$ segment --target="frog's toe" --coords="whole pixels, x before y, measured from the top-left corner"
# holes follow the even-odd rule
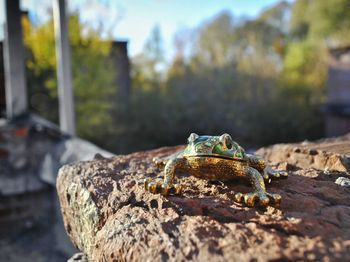
[[[158,157],[154,157],[152,160],[155,165],[159,168],[163,167],[165,164],[164,165],[164,160]]]
[[[278,172],[274,172],[270,174],[270,177],[273,178],[280,178],[280,173]]]
[[[240,193],[236,193],[234,196],[235,201],[239,203],[243,203],[244,201],[244,194],[243,194],[239,192]]]
[[[161,190],[162,195],[167,196],[170,194],[180,195],[182,192],[182,186],[179,184],[169,185],[171,186],[167,185],[164,185],[163,183],[162,188],[162,192]]]
[[[234,197],[235,201],[239,203],[242,203],[250,207],[256,206],[261,200],[259,197],[258,193],[254,192],[250,192],[252,193],[241,194],[243,193],[236,193]],[[264,201],[269,201],[268,197],[267,200],[265,199]]]
[[[148,178],[144,180],[144,186],[145,190],[150,192],[154,194],[161,194],[165,196],[169,196],[167,195],[172,194],[180,195],[182,192],[182,186],[178,184],[171,185],[165,184],[164,184],[162,180],[155,180],[155,181],[150,178]]]
[[[270,202],[270,200],[268,196],[264,195],[265,196],[260,196],[259,199],[259,204],[262,206],[268,206]]]
[[[151,160],[156,164],[160,162],[160,158],[159,157],[155,157]]]
[[[257,193],[253,192],[252,193],[248,193],[244,195],[244,202],[247,206],[251,207],[255,206],[259,198]]]
[[[281,196],[277,194],[264,193],[260,192],[253,192],[244,194],[240,193],[236,193],[234,197],[235,201],[239,203],[242,203],[250,207],[260,206],[277,205],[281,202]]]
[[[281,195],[277,194],[267,193],[267,195],[270,201],[270,204],[273,205],[277,206],[280,205],[282,199]]]
[[[288,176],[288,172],[281,170],[273,170],[272,168],[268,167],[267,169],[266,167],[263,177],[265,181],[270,181],[270,179],[287,178]]]
[[[281,178],[287,178],[288,176],[288,172],[286,171],[281,170],[277,171],[279,174]]]
[[[168,196],[170,194],[171,188],[172,187],[162,185],[161,188],[161,194],[164,196]]]
[[[145,179],[144,180],[144,186],[145,190],[149,191],[147,190],[149,190],[149,185],[152,181],[152,179],[151,178],[147,178]]]
[[[173,186],[175,190],[175,194],[178,195],[180,195],[182,193],[182,189],[183,189],[181,185],[179,184],[174,184],[174,186]]]
[[[152,179],[148,178],[149,179],[145,179],[144,184],[145,190],[146,190],[150,192],[155,194],[158,193],[162,192],[162,182],[160,181],[153,181]]]
[[[263,176],[264,181],[270,183],[271,180],[269,174],[265,173]]]
[[[151,182],[149,185],[149,191],[152,193],[156,194],[161,192],[162,190],[162,184],[157,182]]]

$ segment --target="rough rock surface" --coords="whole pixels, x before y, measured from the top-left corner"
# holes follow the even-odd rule
[[[350,179],[345,177],[338,177],[336,181],[334,182],[337,184],[341,186],[348,187],[350,187]]]
[[[90,162],[82,162],[62,167],[59,173],[57,187],[66,229],[72,241],[87,257],[91,261],[297,261],[350,261],[350,189],[333,183],[339,177],[349,177],[346,152],[350,149],[350,136],[336,140],[308,143],[309,147],[302,144],[276,146],[258,151],[277,165],[287,167],[290,175],[287,180],[274,181],[267,186],[269,191],[281,194],[283,198],[280,208],[269,207],[265,209],[243,207],[232,200],[235,192],[241,191],[245,192],[250,189],[246,184],[235,181],[228,183],[212,183],[182,174],[178,176],[185,189],[182,197],[171,196],[167,198],[143,191],[143,178],[162,176],[151,161],[152,157],[170,154],[182,147],[167,148],[104,159],[100,157]],[[289,148],[299,148],[300,150],[289,150]],[[317,155],[323,156],[316,160]]]
[[[325,172],[329,171],[350,172],[350,133],[347,135],[342,137],[325,139],[313,142],[308,141],[298,144],[278,144],[258,150],[256,153],[263,156],[273,164],[287,163],[300,168],[313,168],[326,171]]]

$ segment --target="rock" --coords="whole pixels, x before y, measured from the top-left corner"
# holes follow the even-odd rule
[[[302,168],[313,168],[326,171],[350,172],[350,134],[337,138],[325,139],[314,142],[310,142],[306,141],[300,144],[278,144],[265,148],[260,149],[256,153],[262,156],[273,164],[279,164],[286,162],[291,166]]]
[[[350,187],[350,179],[345,177],[338,177],[335,182],[337,184],[341,186],[348,187]]]
[[[330,142],[306,143],[313,146],[311,151],[305,144],[277,146],[259,150],[277,163],[289,168],[289,179],[274,181],[267,186],[269,192],[281,194],[283,199],[280,208],[269,207],[265,209],[243,207],[233,201],[234,193],[240,191],[246,192],[251,189],[247,184],[236,181],[225,183],[212,183],[179,173],[178,179],[184,187],[183,195],[166,197],[145,192],[142,181],[149,177],[161,177],[161,173],[152,163],[152,157],[170,154],[183,147],[167,148],[113,157],[109,159],[100,158],[86,162],[80,162],[62,167],[59,172],[57,186],[65,227],[70,238],[77,248],[85,254],[89,261],[288,261],[321,261],[350,261],[350,189],[338,185],[334,183],[337,176],[349,177],[347,165],[339,160],[345,155],[335,148],[321,144]],[[294,153],[289,148],[300,148],[295,154],[303,154],[309,160],[318,155],[324,155],[325,159],[338,159],[340,162],[310,163],[297,158],[285,157]],[[332,171],[328,174],[323,170],[328,167]]]

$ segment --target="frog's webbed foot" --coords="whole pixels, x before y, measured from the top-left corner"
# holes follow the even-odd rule
[[[263,173],[264,171],[263,177],[265,181],[270,181],[272,179],[283,178],[287,178],[288,176],[288,175],[287,171],[279,170],[275,170],[270,167],[271,166],[265,166]]]
[[[268,166],[266,162],[262,157],[253,155],[247,154],[247,158],[250,166],[255,169],[262,173],[263,175],[264,180],[269,182],[271,179],[284,178],[288,177],[288,173],[285,171],[279,170],[275,170]]]
[[[175,158],[167,161],[165,166],[164,169],[164,180],[157,180],[153,181],[149,178],[144,181],[145,190],[146,190],[152,193],[159,193],[165,196],[167,196],[170,194],[180,194],[182,190],[182,188],[179,184],[174,184],[175,170],[183,164],[183,160],[180,158]]]
[[[236,193],[235,196],[235,200],[236,202],[245,204],[250,207],[259,206],[266,206],[270,205],[273,206],[277,206],[280,204],[282,197],[278,194],[273,194],[261,191],[255,191],[257,192],[252,192],[244,194],[240,193]]]
[[[144,184],[145,190],[146,190],[154,194],[161,194],[165,196],[167,196],[170,194],[174,194],[178,195],[181,194],[182,190],[182,189],[181,185],[177,184],[166,184],[162,181],[164,180],[153,180],[150,178],[148,178],[144,180]]]
[[[257,206],[279,205],[281,201],[281,196],[277,194],[266,193],[265,184],[262,176],[256,169],[251,167],[247,167],[245,171],[247,177],[250,181],[254,190],[253,192],[248,193],[244,194],[240,193],[235,194],[235,200],[240,203],[243,203],[250,207]]]

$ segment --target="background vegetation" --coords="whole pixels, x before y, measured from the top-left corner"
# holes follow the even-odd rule
[[[350,33],[350,0],[319,1],[315,0],[298,0],[292,3],[282,2],[264,11],[255,19],[237,19],[230,13],[224,11],[193,29],[181,30],[173,37],[176,53],[170,64],[165,64],[160,26],[155,27],[146,44],[143,53],[132,58],[132,90],[129,103],[120,103],[117,99],[118,89],[113,82],[116,72],[110,57],[111,40],[102,40],[98,32],[80,23],[78,13],[70,16],[70,37],[72,49],[73,79],[76,107],[78,135],[116,153],[122,153],[168,145],[184,143],[189,133],[214,134],[229,133],[245,147],[257,147],[268,144],[318,138],[323,135],[323,117],[319,110],[324,101],[324,90],[327,77],[327,46],[340,46],[348,44]],[[29,76],[30,102],[33,110],[54,122],[58,122],[53,26],[52,22],[35,27],[24,19],[25,43],[29,51],[27,66]]]

